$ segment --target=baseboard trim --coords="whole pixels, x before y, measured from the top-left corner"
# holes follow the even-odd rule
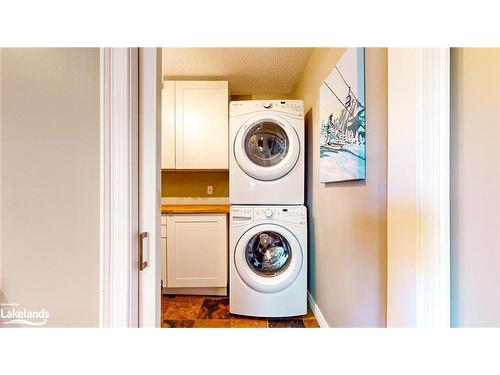
[[[329,327],[321,311],[316,303],[316,302],[312,296],[309,291],[307,293],[309,305],[317,321],[321,328],[329,328]]]
[[[180,287],[172,288],[166,288],[164,287],[162,291],[163,293],[168,295],[172,294],[187,295],[193,295],[216,296],[226,296],[228,295],[226,287],[213,287],[179,288]]]

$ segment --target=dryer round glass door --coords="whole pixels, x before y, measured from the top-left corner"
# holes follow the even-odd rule
[[[285,119],[275,115],[266,115],[266,117],[250,119],[242,126],[237,135],[234,142],[234,152],[236,161],[242,170],[248,175],[256,179],[267,181],[279,179],[289,173],[298,161],[300,150],[300,143],[296,132],[292,125]]]
[[[270,121],[263,121],[255,123],[249,130],[246,135],[244,142],[246,154],[250,160],[258,166],[267,167],[273,166],[281,162],[287,155],[289,147],[289,140],[287,135],[283,128],[277,123]]]
[[[301,270],[303,263],[303,258],[301,246],[296,238],[290,231],[285,228],[275,224],[263,224],[253,227],[245,232],[238,242],[234,252],[234,261],[238,274],[245,283],[252,288],[258,291],[265,292],[275,292],[285,288],[290,285],[295,281]]]

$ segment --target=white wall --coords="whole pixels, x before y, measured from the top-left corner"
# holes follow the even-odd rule
[[[343,53],[344,49],[328,48],[313,50],[294,95],[298,99],[304,99],[306,116],[307,156],[306,189],[309,220],[309,289],[330,327],[384,327],[386,323],[386,267],[387,139],[387,49],[366,48],[367,157],[367,179],[363,181],[351,181],[325,184],[319,182],[319,89],[323,81],[333,68]]]
[[[451,55],[452,108],[451,195],[451,242],[452,326],[465,327],[500,327],[500,76],[500,49],[484,48],[453,48]]]
[[[87,327],[98,326],[99,318],[99,49],[27,49],[2,49],[0,62],[1,70],[1,141],[0,145],[1,159],[1,287],[7,301],[20,304],[20,308],[35,309],[45,308],[50,314],[49,325],[61,327]]]
[[[417,221],[415,216],[417,199],[416,192],[416,110],[416,73],[417,50],[412,48],[390,48],[388,54],[389,67],[388,82],[388,106],[389,110],[388,127],[388,190],[387,255],[388,259],[387,280],[387,323],[389,327],[416,327],[416,283],[417,239],[416,235]]]

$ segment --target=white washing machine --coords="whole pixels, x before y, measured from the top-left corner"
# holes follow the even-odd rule
[[[278,100],[262,101],[234,101],[230,103],[230,162],[229,171],[230,191],[229,196],[231,204],[304,204],[304,123],[303,102],[299,100]]]
[[[307,313],[307,231],[306,208],[302,206],[232,206],[230,213],[230,282],[229,286],[230,312],[234,314],[261,317],[282,317],[303,315]]]

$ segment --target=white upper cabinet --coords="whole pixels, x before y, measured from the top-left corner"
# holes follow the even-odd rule
[[[163,100],[162,133],[162,168],[174,169],[228,169],[228,81],[165,81],[164,85]],[[172,99],[172,84],[174,93]]]
[[[163,86],[162,95],[162,146],[161,165],[162,169],[175,169],[175,154],[176,150],[175,139],[175,85],[174,81],[165,81]]]

